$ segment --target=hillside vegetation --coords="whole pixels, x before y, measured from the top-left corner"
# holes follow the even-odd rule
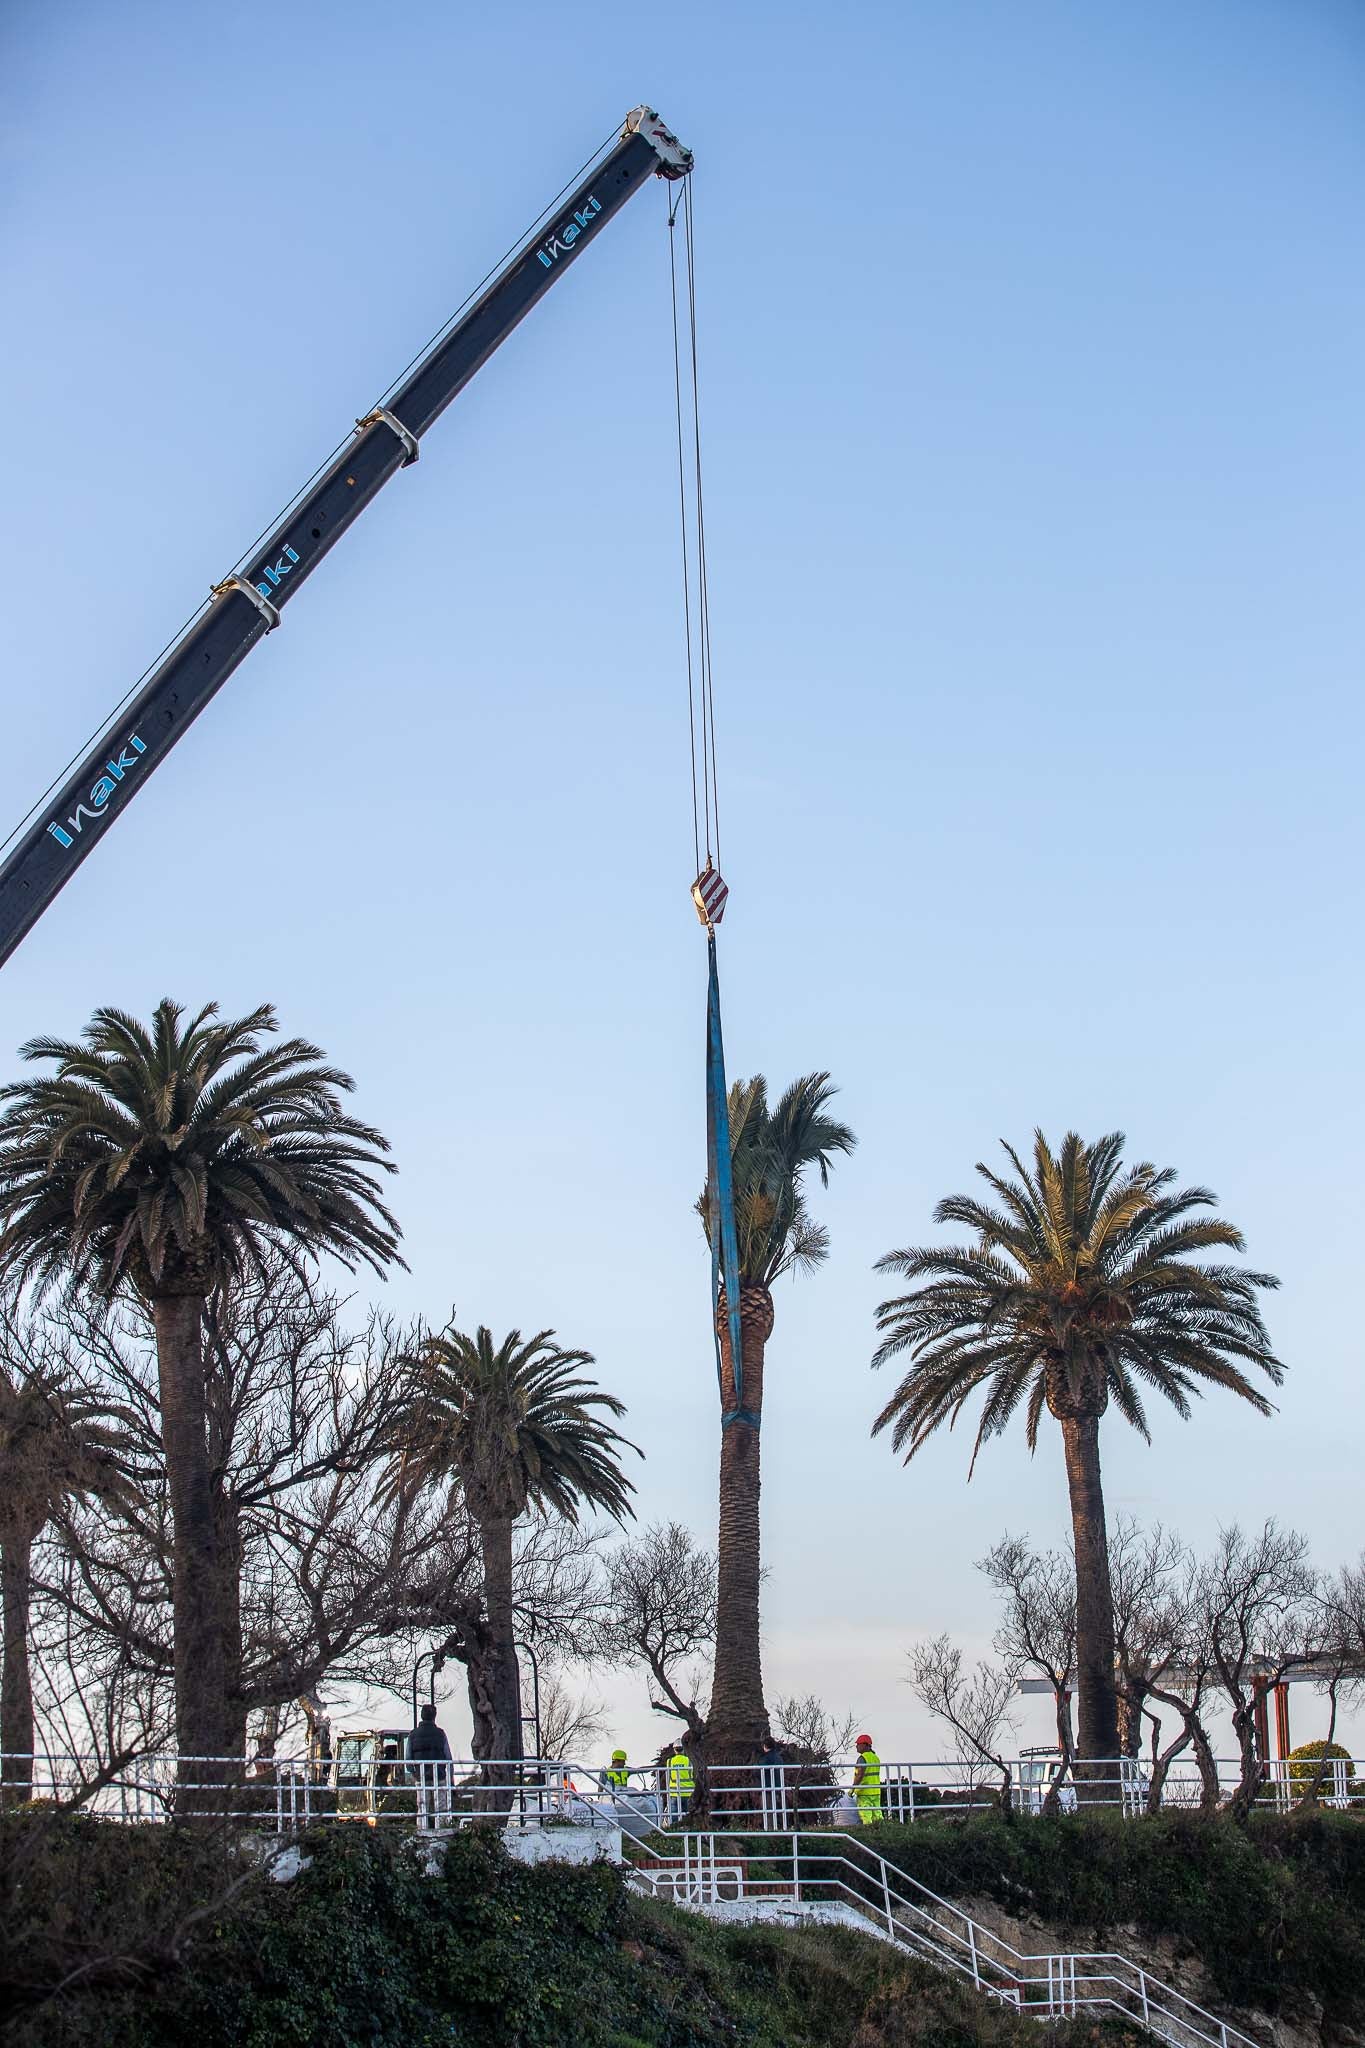
[[[243,1866],[239,1850],[179,1831],[31,1817],[0,1824],[0,2029],[14,2048],[356,2048],[420,2048],[457,2042],[476,2048],[856,2048],[1045,2048],[1049,2039],[1079,2048],[1097,2038],[1089,2026],[1045,2032],[868,1938],[842,1929],[724,1928],[631,1895],[612,1867],[518,1866],[489,1835],[457,1837],[439,1875],[424,1875],[408,1841],[356,1827],[323,1829],[305,1845],[311,1861],[290,1883],[274,1883]]]

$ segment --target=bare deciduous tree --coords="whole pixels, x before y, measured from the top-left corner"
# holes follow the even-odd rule
[[[826,1764],[850,1752],[862,1718],[850,1711],[836,1718],[815,1694],[778,1698],[773,1704],[773,1719],[779,1742],[801,1751],[805,1759]]]
[[[1032,1669],[1047,1680],[1053,1691],[1056,1735],[1062,1765],[1046,1796],[1045,1811],[1058,1810],[1062,1783],[1073,1770],[1075,1753],[1071,1706],[1076,1664],[1076,1578],[1071,1558],[1057,1551],[1033,1551],[1027,1537],[1005,1537],[977,1565],[1002,1600],[1002,1615],[994,1643],[1007,1668],[1017,1673]]]
[[[693,1686],[691,1698],[683,1695],[683,1668],[714,1644],[716,1621],[716,1566],[714,1557],[696,1545],[689,1531],[675,1522],[653,1525],[617,1547],[607,1559],[607,1613],[597,1638],[600,1654],[615,1665],[643,1665],[652,1681],[651,1707],[684,1723],[690,1743],[700,1745],[704,1732],[703,1714]]]
[[[277,1260],[263,1272],[210,1298],[203,1323],[211,1491],[224,1581],[214,1600],[237,1748],[244,1747],[247,1716],[283,1706],[327,1680],[393,1685],[410,1665],[414,1637],[440,1623],[478,1574],[473,1533],[457,1496],[443,1500],[380,1489],[379,1441],[401,1397],[408,1333],[375,1316],[358,1332],[343,1328],[339,1302]],[[53,1524],[57,1542],[44,1546],[36,1587],[52,1675],[51,1645],[64,1640],[81,1691],[89,1698],[88,1675],[117,1667],[135,1676],[143,1706],[131,1724],[137,1740],[164,1723],[174,1665],[169,1621],[173,1559],[152,1334],[146,1313],[135,1309],[101,1320],[74,1302],[52,1313],[92,1395],[117,1408],[137,1446],[141,1480],[135,1492],[112,1503],[77,1504]],[[76,1715],[49,1683],[48,1710],[119,1750],[126,1742],[98,1722],[116,1697],[131,1708],[132,1687],[105,1685],[99,1708]]]
[[[1207,1653],[1219,1687],[1230,1702],[1240,1757],[1240,1778],[1228,1808],[1238,1819],[1249,1812],[1264,1779],[1266,1760],[1260,1751],[1256,1728],[1258,1697],[1291,1671],[1313,1661],[1320,1620],[1312,1607],[1316,1583],[1307,1561],[1308,1539],[1268,1518],[1259,1532],[1249,1535],[1235,1524],[1221,1531],[1214,1552],[1196,1572],[1191,1588],[1193,1611],[1208,1647]]]
[[[586,1690],[574,1691],[564,1668],[551,1665],[542,1677],[539,1699],[542,1754],[548,1759],[585,1761],[587,1750],[602,1739],[606,1732],[605,1701]]]
[[[965,1774],[969,1791],[975,1792],[978,1774],[984,1766],[1000,1772],[999,1805],[1006,1814],[1011,1811],[1012,1766],[1004,1752],[1005,1738],[1014,1732],[1018,1669],[1007,1664],[997,1665],[983,1659],[966,1668],[961,1649],[944,1633],[908,1652],[910,1669],[906,1682],[925,1709],[950,1730],[954,1741],[954,1758]]]
[[[1114,1609],[1121,1754],[1134,1760],[1141,1754],[1143,1718],[1150,1693],[1150,1680],[1169,1668],[1179,1640],[1179,1617],[1172,1598],[1185,1562],[1185,1548],[1179,1537],[1157,1524],[1146,1530],[1132,1517],[1120,1516],[1109,1532],[1109,1548]]]

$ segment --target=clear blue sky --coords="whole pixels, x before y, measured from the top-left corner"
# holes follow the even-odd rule
[[[1290,1374],[1273,1424],[1215,1397],[1187,1425],[1158,1413],[1153,1449],[1107,1426],[1109,1501],[1207,1538],[1219,1520],[1277,1512],[1310,1530],[1323,1563],[1359,1550],[1360,959],[1365,91],[1365,18],[1355,0],[1162,0],[1122,9],[1055,0],[691,9],[305,5],[224,19],[221,7],[12,3],[3,26],[6,791],[16,817],[319,459],[630,105],[646,97],[695,149],[708,502],[730,910],[723,962],[731,1072],[831,1069],[862,1144],[818,1205],[834,1236],[827,1271],[780,1292],[765,1431],[770,1689],[816,1690],[866,1717],[886,1754],[928,1739],[898,1679],[905,1645],[944,1625],[981,1642],[992,1617],[971,1565],[1005,1527],[1059,1538],[1066,1509],[1058,1446],[993,1445],[966,1486],[967,1442],[945,1438],[904,1473],[867,1427],[887,1388],[868,1371],[878,1254],[929,1234],[931,1206],[1004,1136],[1126,1128],[1135,1150],[1210,1184],[1284,1288],[1270,1314]],[[101,1000],[146,1011],[164,991],[238,1011],[264,998],[357,1076],[359,1106],[393,1138],[410,1271],[385,1290],[394,1307],[539,1328],[592,1348],[647,1454],[640,1504],[712,1535],[717,1431],[703,1249],[690,1206],[702,1174],[703,947],[692,909],[662,191],[638,198],[488,367],[195,728],[0,976],[0,1069],[34,1031],[74,1032]],[[632,1680],[613,1699],[632,1744],[658,1733]]]

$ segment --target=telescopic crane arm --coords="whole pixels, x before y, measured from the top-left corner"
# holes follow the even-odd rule
[[[553,217],[556,225],[513,257],[475,303],[405,378],[384,407],[356,423],[355,436],[326,467],[244,569],[214,587],[209,608],[193,622],[0,865],[0,963],[6,960],[78,866],[252,647],[279,623],[281,612],[312,570],[398,469],[417,459],[420,438],[589,241],[652,174],[681,179],[691,168],[692,158],[651,109],[640,106],[629,115],[618,144]]]

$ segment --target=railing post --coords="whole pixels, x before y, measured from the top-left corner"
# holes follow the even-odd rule
[[[915,1788],[912,1765],[910,1769],[908,1784],[908,1811],[906,1816],[907,1822],[912,1824],[915,1819]]]
[[[799,1834],[793,1830],[792,1839],[792,1857],[793,1895],[795,1900],[799,1901],[801,1897],[799,1859]]]
[[[1150,2031],[1149,2003],[1145,1970],[1139,1969],[1139,1985],[1142,2009],[1143,2028]]]
[[[969,1945],[973,1980],[975,1987],[980,1988],[980,1978],[978,1956],[976,1942],[976,1930],[975,1923],[968,1918]]]
[[[888,1934],[894,1938],[894,1918],[892,1909],[887,1865],[884,1859],[878,1858],[881,1869],[884,1903],[884,1909],[886,1914]]]

